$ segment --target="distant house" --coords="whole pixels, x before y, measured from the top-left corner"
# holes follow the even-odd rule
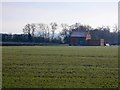
[[[71,35],[70,36],[70,46],[104,46],[104,39],[93,40],[91,39],[91,35],[89,31],[88,32],[82,31],[72,31]]]
[[[82,32],[78,31],[73,31],[70,36],[70,45],[73,46],[85,46],[86,44],[86,32],[80,31]]]

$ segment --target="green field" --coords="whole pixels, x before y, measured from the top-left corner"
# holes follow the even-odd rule
[[[78,47],[58,46],[14,46],[10,47],[10,46],[6,47],[4,46],[3,45],[2,50],[3,75],[3,84],[2,82],[3,88],[114,88],[118,87],[118,47]]]

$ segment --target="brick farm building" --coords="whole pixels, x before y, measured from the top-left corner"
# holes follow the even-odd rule
[[[89,31],[88,32],[80,31],[72,31],[71,35],[70,36],[70,46],[104,46],[105,44],[104,39],[99,39],[95,40],[91,39],[91,35]]]

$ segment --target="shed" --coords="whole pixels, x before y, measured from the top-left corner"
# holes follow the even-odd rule
[[[73,46],[85,46],[86,44],[86,32],[80,31],[73,31],[70,36],[70,45]]]

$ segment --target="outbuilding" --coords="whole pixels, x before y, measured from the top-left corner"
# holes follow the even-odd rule
[[[70,36],[70,45],[73,46],[85,46],[86,44],[86,32],[80,31],[73,31]]]
[[[72,31],[71,35],[70,36],[70,44],[68,45],[73,46],[104,46],[105,44],[105,43],[104,39],[96,39],[98,40],[94,39],[91,39],[91,35],[89,31],[85,32],[87,31]]]

